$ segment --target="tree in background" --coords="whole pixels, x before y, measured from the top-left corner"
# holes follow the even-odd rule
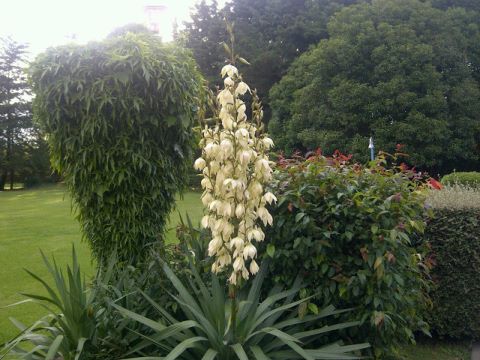
[[[445,9],[457,7],[465,8],[467,10],[480,11],[480,2],[477,0],[432,0],[431,2],[433,6],[442,9],[446,10]]]
[[[0,192],[8,182],[10,189],[13,189],[17,174],[22,171],[26,161],[26,151],[33,136],[32,132],[33,128],[31,113],[31,107],[28,84],[24,72],[25,58],[27,46],[8,38],[1,40],[0,59]]]
[[[458,169],[471,169],[479,165],[480,107],[479,67],[480,63],[480,24],[477,13],[458,8],[443,11],[417,0],[396,1],[392,0],[380,0],[370,4],[366,3],[345,8],[333,17],[328,25],[329,37],[295,61],[284,78],[271,91],[271,101],[275,109],[269,128],[278,146],[285,150],[321,148],[330,153],[336,149],[353,154],[359,159],[367,159],[368,137],[374,136],[378,149],[392,151],[398,143],[405,144],[405,151],[411,155],[409,162],[436,173]]]
[[[223,55],[225,52],[222,47],[221,43],[227,38],[227,33],[225,25],[224,18],[216,0],[208,3],[205,0],[195,5],[191,15],[191,21],[185,23],[185,29],[181,33],[177,35],[179,41],[183,42],[186,47],[190,48],[199,67],[205,78],[212,84],[218,84],[218,75],[219,71],[223,66],[225,59]]]
[[[256,88],[260,97],[265,99],[267,121],[268,119],[268,96],[269,90],[273,84],[279,81],[292,61],[309,47],[327,36],[326,25],[329,17],[344,6],[360,2],[364,0],[291,0],[287,1],[267,0],[234,0],[227,2],[222,9],[218,9],[217,0],[209,3],[203,1],[194,8],[191,21],[186,23],[183,38],[186,46],[192,49],[195,58],[203,74],[213,84],[217,84],[218,71],[224,64],[226,59],[222,56],[223,52],[221,44],[226,37],[224,18],[235,19],[236,54],[248,54],[248,60],[252,66],[246,66],[241,70],[251,81],[252,88]]]

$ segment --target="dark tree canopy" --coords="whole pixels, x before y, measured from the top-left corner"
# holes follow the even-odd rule
[[[443,11],[417,0],[380,0],[373,3],[350,6],[333,16],[328,25],[329,38],[321,41],[317,46],[304,54],[292,65],[287,74],[270,92],[273,116],[269,129],[278,146],[285,150],[321,148],[330,153],[336,149],[353,154],[360,160],[368,157],[368,138],[373,135],[379,150],[392,151],[398,143],[405,144],[405,151],[411,155],[408,162],[435,172],[449,171],[453,169],[472,169],[479,165],[480,113],[480,22],[477,14],[458,7]]]
[[[467,10],[480,11],[480,1],[476,0],[432,0],[431,2],[434,7],[437,7],[441,9],[446,9],[455,7],[459,7],[464,8]]]
[[[34,109],[35,117],[47,134],[54,168],[63,175],[73,197],[84,234],[89,241],[95,257],[103,264],[116,248],[120,261],[142,261],[148,253],[148,246],[157,243],[163,236],[167,218],[174,204],[176,193],[185,185],[187,169],[191,166],[192,134],[195,106],[201,79],[189,52],[172,45],[163,45],[154,35],[130,33],[84,46],[67,46],[49,49],[38,57],[30,69],[35,94]]]
[[[216,0],[208,4],[204,1],[197,5],[192,14],[192,20],[186,23],[184,34],[186,46],[192,49],[196,60],[202,72],[211,83],[215,84],[219,80],[218,73],[226,58],[221,43],[227,39],[224,18],[235,24],[236,48],[235,52],[249,61],[252,65],[243,67],[242,71],[247,78],[251,79],[252,88],[256,88],[268,107],[268,91],[275,82],[279,81],[292,61],[310,46],[327,36],[326,24],[329,16],[344,6],[360,2],[364,0],[292,0],[285,1],[271,0],[233,0],[225,4],[224,9],[218,9]]]

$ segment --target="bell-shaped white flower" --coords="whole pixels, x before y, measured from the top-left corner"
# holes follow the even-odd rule
[[[243,82],[239,82],[235,90],[236,95],[244,95],[247,91],[251,91],[250,90],[249,86],[245,83]]]
[[[238,69],[234,66],[230,64],[228,64],[223,67],[221,71],[222,78],[226,76],[224,75],[228,75],[228,77],[233,78],[234,76],[238,76]]]
[[[233,285],[236,285],[237,283],[237,276],[235,272],[232,272],[228,280],[229,283]]]
[[[245,260],[248,260],[249,258],[253,259],[256,257],[257,251],[256,247],[254,246],[250,243],[249,243],[244,247],[243,251],[243,255]]]
[[[201,222],[201,226],[204,228],[208,228],[209,226],[210,221],[210,217],[209,215],[205,215],[204,217],[203,215]]]
[[[220,146],[221,150],[224,155],[224,158],[228,158],[233,152],[233,145],[231,141],[226,139],[221,141]]]
[[[267,137],[266,137],[262,139],[262,142],[266,149],[268,150],[274,146],[274,143],[272,139]]]
[[[251,274],[255,275],[259,270],[258,264],[257,264],[255,260],[252,260],[250,264],[250,265],[249,269]]]
[[[200,171],[204,169],[206,165],[206,161],[202,158],[200,157],[195,161],[194,166],[195,169]]]
[[[235,82],[234,81],[231,77],[227,77],[224,79],[224,83],[225,87],[229,87],[234,86]]]
[[[214,256],[222,246],[223,244],[223,242],[221,238],[219,237],[214,237],[209,243],[208,248],[208,252],[209,256]]]
[[[237,272],[241,272],[243,269],[245,265],[245,263],[243,257],[239,256],[234,260],[233,267],[233,269]]]
[[[277,199],[273,193],[269,192],[266,192],[263,197],[266,202],[266,203],[271,204],[277,201]]]
[[[273,217],[271,215],[265,207],[259,207],[257,210],[257,214],[264,224],[265,226],[268,225],[272,225],[273,221]]]
[[[235,212],[235,216],[239,219],[241,219],[243,216],[245,212],[245,206],[241,203],[239,203],[236,207]]]

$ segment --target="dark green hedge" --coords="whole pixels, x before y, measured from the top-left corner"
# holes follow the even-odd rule
[[[436,216],[427,226],[426,237],[431,247],[431,260],[434,265],[432,271],[432,277],[435,284],[431,292],[433,306],[430,316],[430,323],[433,333],[441,337],[462,338],[480,338],[480,209],[452,210],[435,210]]]

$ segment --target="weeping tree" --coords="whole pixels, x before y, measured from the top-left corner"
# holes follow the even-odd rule
[[[52,165],[64,177],[73,198],[84,235],[90,244],[94,257],[102,264],[116,248],[120,261],[132,261],[137,264],[145,260],[151,245],[161,244],[168,215],[174,205],[175,195],[185,184],[187,171],[191,163],[193,140],[192,128],[202,79],[189,52],[176,46],[163,44],[153,35],[129,32],[101,41],[81,46],[73,45],[51,48],[37,57],[29,70],[35,95],[33,116],[47,134]]]

